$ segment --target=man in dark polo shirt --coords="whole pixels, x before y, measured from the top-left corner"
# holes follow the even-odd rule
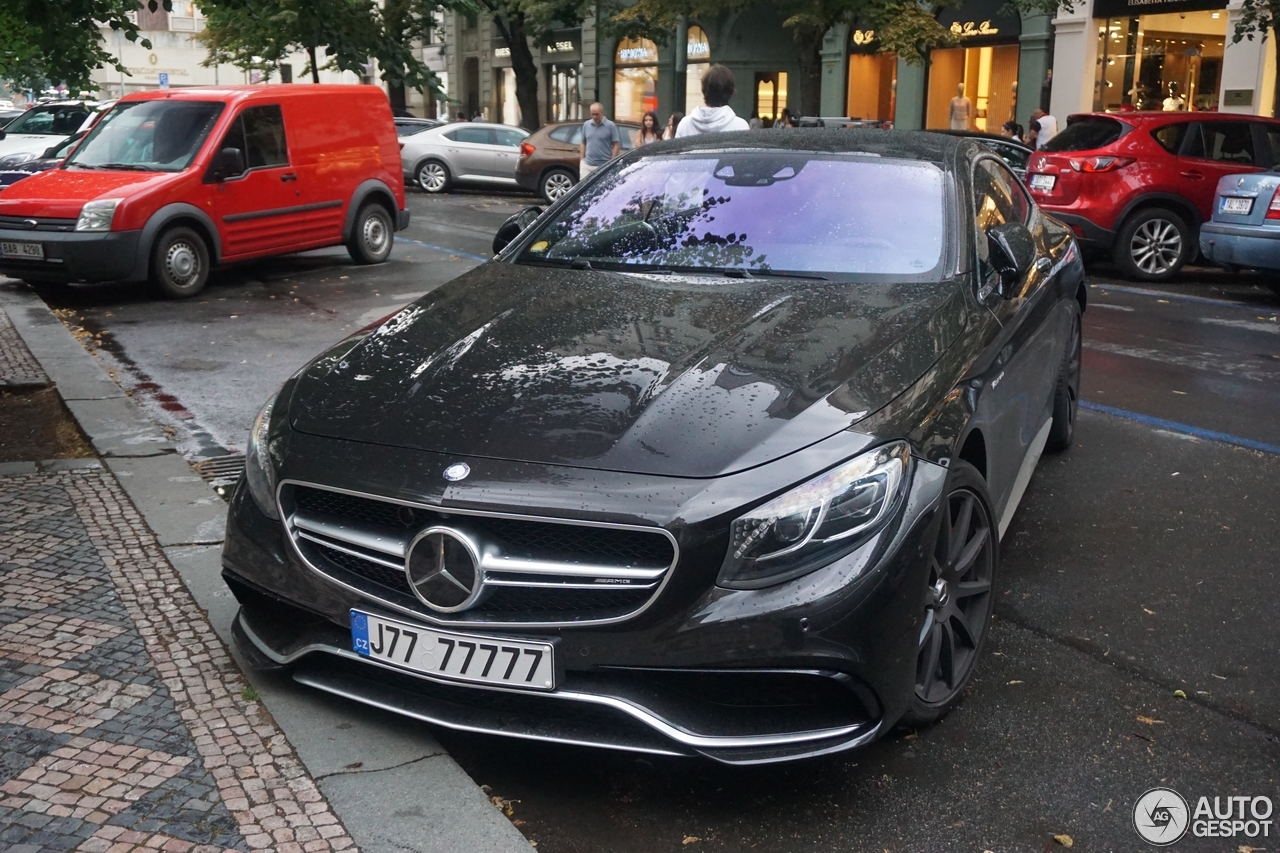
[[[580,144],[579,178],[584,179],[593,171],[620,154],[621,149],[619,132],[614,122],[605,117],[602,105],[597,102],[590,105],[590,119],[584,123],[582,140]]]

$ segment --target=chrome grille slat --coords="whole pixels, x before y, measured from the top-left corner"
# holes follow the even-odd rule
[[[675,538],[660,528],[437,507],[286,480],[279,487],[282,512],[293,548],[309,568],[339,584],[401,612],[441,624],[490,624],[508,627],[601,624],[631,618],[649,607],[665,585],[679,556]],[[474,605],[456,613],[437,612],[418,601],[403,570],[408,546],[425,529],[442,526],[463,530],[480,544],[478,558],[488,591]]]

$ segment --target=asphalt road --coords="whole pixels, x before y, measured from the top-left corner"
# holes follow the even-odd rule
[[[1280,300],[1252,279],[1192,268],[1175,285],[1152,287],[1119,282],[1102,266],[1091,270],[1090,309],[1085,313],[1084,400],[1075,449],[1043,461],[1003,542],[1002,591],[989,650],[964,704],[928,731],[901,731],[861,752],[793,765],[746,770],[437,732],[471,777],[510,801],[520,828],[545,851],[1029,851],[1055,849],[1054,835],[1068,835],[1082,851],[1144,849],[1131,824],[1134,801],[1149,788],[1164,784],[1188,798],[1261,794],[1280,804],[1280,586],[1276,486],[1280,469]],[[341,251],[320,252],[225,270],[204,297],[192,302],[155,302],[129,286],[84,287],[48,297],[51,304],[95,341],[120,382],[177,435],[190,457],[243,449],[248,425],[261,402],[311,354],[478,263],[500,221],[533,199],[460,193],[439,198],[411,195],[414,222],[384,267],[355,267]],[[1276,839],[1186,839],[1175,850],[1278,849]]]

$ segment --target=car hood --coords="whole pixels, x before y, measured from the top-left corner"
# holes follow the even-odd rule
[[[395,315],[343,354],[322,356],[302,371],[289,402],[289,420],[294,430],[322,436],[451,454],[674,476],[709,477],[728,474],[778,458],[851,426],[912,385],[954,339],[965,323],[964,300],[958,283],[860,284],[772,279],[749,280],[583,271],[489,263],[438,289]]]
[[[66,139],[69,134],[39,134],[7,133],[4,139],[0,140],[0,156],[24,153],[32,153],[41,154],[52,146],[57,144]]]
[[[174,173],[140,172],[114,172],[73,169],[50,169],[22,181],[7,189],[0,201],[0,215],[13,215],[34,217],[77,218],[84,204],[98,198],[127,198],[174,177]]]

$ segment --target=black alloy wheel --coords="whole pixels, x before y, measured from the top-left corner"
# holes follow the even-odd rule
[[[939,720],[958,702],[975,669],[987,633],[995,598],[994,591],[999,559],[998,535],[984,481],[976,469],[967,463],[957,459],[948,478],[947,494],[924,596],[924,616],[919,637],[915,679],[915,694],[902,722],[910,726],[928,725]]]
[[[347,246],[349,254],[357,264],[376,264],[385,262],[391,253],[394,236],[394,229],[390,215],[386,208],[376,202],[370,202],[362,207],[356,217],[350,240]]]
[[[1073,318],[1072,335],[1060,369],[1054,394],[1052,417],[1053,419],[1045,447],[1048,452],[1062,452],[1069,448],[1073,441],[1078,408],[1081,371],[1082,338],[1080,313],[1076,313]]]
[[[203,237],[191,228],[179,225],[163,233],[156,243],[152,253],[151,282],[160,295],[173,299],[189,298],[200,293],[206,285],[210,270],[209,250]]]

